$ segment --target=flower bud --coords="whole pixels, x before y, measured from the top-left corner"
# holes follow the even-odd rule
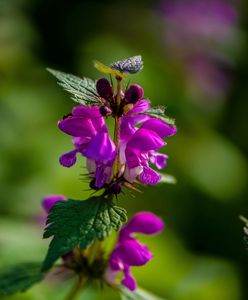
[[[102,105],[99,110],[100,110],[101,115],[104,116],[110,116],[112,114],[112,110],[108,107],[106,105]]]
[[[98,79],[96,83],[96,89],[98,93],[102,98],[107,99],[113,96],[113,90],[111,85],[109,81],[105,78],[100,78],[102,79]]]
[[[117,182],[113,183],[112,183],[110,187],[110,193],[116,195],[120,194],[122,189],[121,184]]]
[[[73,255],[72,251],[68,252],[66,254],[62,255],[62,258],[65,264],[70,264],[73,260]]]
[[[143,89],[140,85],[136,84],[132,84],[128,89],[125,94],[125,98],[128,103],[135,103],[140,99],[143,97]]]
[[[69,113],[69,114],[63,116],[63,120],[64,120],[74,115],[71,114],[73,113]]]
[[[129,111],[133,109],[134,105],[135,104],[129,103],[125,105],[123,111],[124,115],[125,114]]]

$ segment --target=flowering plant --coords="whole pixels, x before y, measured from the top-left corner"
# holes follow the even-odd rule
[[[75,299],[86,284],[93,280],[97,280],[119,291],[125,299],[132,299],[133,295],[138,295],[137,284],[131,272],[131,266],[142,266],[152,259],[153,255],[145,245],[141,244],[135,236],[136,233],[151,235],[161,232],[165,226],[162,219],[150,212],[140,212],[136,214],[124,225],[127,220],[126,210],[115,204],[115,199],[125,189],[133,191],[138,191],[142,185],[155,185],[160,182],[171,182],[173,177],[163,175],[153,169],[151,164],[160,170],[166,167],[168,155],[156,152],[166,145],[164,139],[176,133],[176,127],[173,120],[164,115],[164,107],[152,107],[150,102],[144,98],[143,88],[137,84],[126,84],[124,90],[122,84],[128,74],[136,73],[144,67],[140,55],[111,64],[110,68],[96,61],[94,66],[100,71],[110,76],[110,81],[106,78],[101,78],[96,81],[86,78],[82,79],[73,75],[49,69],[52,74],[58,79],[63,88],[73,95],[73,99],[79,104],[73,108],[71,112],[58,122],[58,126],[61,131],[72,137],[73,149],[61,155],[59,160],[61,165],[68,168],[77,163],[77,158],[80,154],[86,158],[87,176],[90,188],[98,194],[83,201],[69,199],[61,195],[52,195],[44,198],[42,204],[47,216],[44,238],[52,237],[46,257],[42,264],[30,263],[20,265],[9,271],[0,274],[0,294],[8,295],[25,290],[35,283],[41,281],[52,268],[61,268],[65,271],[71,271],[77,278],[76,284],[66,299]],[[106,251],[105,240],[111,233],[112,229],[119,232],[116,242],[111,251]],[[106,118],[114,118],[114,136],[112,141],[105,121]],[[151,299],[143,295],[141,299]],[[62,264],[55,264],[59,259]],[[113,76],[117,82],[114,86]],[[122,274],[121,282],[118,278]]]

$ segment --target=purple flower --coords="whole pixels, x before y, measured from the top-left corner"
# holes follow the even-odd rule
[[[110,116],[112,114],[112,110],[105,105],[102,105],[99,109],[102,116]]]
[[[129,103],[135,103],[143,97],[143,93],[144,93],[143,89],[140,85],[136,84],[134,84],[130,86],[125,93],[125,100]]]
[[[110,83],[106,78],[101,78],[97,80],[96,85],[96,89],[99,95],[103,98],[107,99],[113,96],[113,88]]]
[[[162,2],[162,8],[168,28],[168,41],[174,46],[185,47],[194,45],[196,46],[204,42],[213,41],[219,43],[228,42],[233,35],[233,30],[238,21],[238,13],[234,6],[228,0],[188,0],[184,1],[180,0],[169,0]]]
[[[65,133],[73,137],[72,141],[75,148],[60,157],[60,164],[66,167],[70,167],[76,163],[78,153],[87,158],[87,167],[90,180],[90,187],[96,190],[104,188],[106,193],[118,195],[121,191],[123,182],[127,181],[130,185],[136,178],[145,184],[156,185],[162,177],[148,165],[153,163],[159,170],[166,167],[167,155],[155,152],[166,145],[163,139],[176,133],[176,126],[171,126],[157,118],[152,118],[149,114],[150,104],[148,100],[142,99],[143,95],[143,90],[141,86],[134,84],[129,87],[125,93],[119,91],[120,102],[118,107],[116,95],[110,99],[102,99],[101,105],[92,107],[78,106],[73,109],[71,114],[59,121],[58,126]],[[119,141],[115,145],[109,136],[104,120],[109,115],[115,118],[120,118],[120,127],[118,137]],[[97,81],[97,86],[99,94],[101,89],[111,84],[106,79],[102,78]],[[114,161],[117,168],[113,169]],[[118,145],[118,152],[115,146]],[[116,159],[117,152],[119,157]]]
[[[51,209],[55,204],[58,201],[62,201],[67,199],[62,195],[49,195],[44,198],[43,198],[42,202],[42,206],[46,213],[48,214]]]
[[[87,164],[90,175],[96,178],[96,187],[100,188],[110,179],[111,173],[108,169],[112,167],[116,154],[116,149],[112,140],[110,139],[107,128],[98,106],[88,107],[82,106],[78,106],[72,109],[72,115],[64,119],[59,121],[58,126],[62,131],[74,137],[72,141],[75,147],[75,149],[65,154],[60,157],[60,163],[66,167],[70,167],[76,163],[76,155],[79,153],[87,158]]]
[[[238,12],[234,4],[227,0],[163,0],[161,8],[166,26],[166,42],[177,62],[181,60],[185,73],[185,77],[189,85],[190,91],[217,98],[223,97],[229,89],[233,66],[233,58],[228,54],[234,52],[239,43],[239,34],[237,34],[238,23],[239,19]]]
[[[67,199],[65,196],[61,195],[49,195],[44,198],[43,198],[42,202],[42,206],[46,213],[46,218],[49,213],[52,207],[59,201],[63,201]],[[63,255],[62,256],[63,261],[66,263],[66,262],[70,262],[72,258],[72,251],[69,252]],[[43,219],[42,222],[44,225],[45,227],[45,217],[43,222]]]
[[[126,180],[131,183],[137,178],[145,184],[155,185],[160,181],[161,177],[156,171],[149,167],[150,162],[154,164],[159,169],[163,169],[166,165],[167,155],[158,153],[154,150],[158,150],[167,144],[163,140],[163,139],[176,133],[176,126],[172,127],[166,123],[159,119],[150,117],[142,113],[149,109],[150,106],[148,100],[139,100],[134,107],[122,118],[120,138],[121,142],[120,153],[120,160],[122,164],[126,164],[124,174]],[[143,124],[138,128],[134,126],[143,122]]]
[[[229,90],[231,80],[232,76],[232,63],[230,60],[223,57],[205,53],[196,53],[190,58],[188,58],[186,69],[187,73],[190,74],[190,78],[193,86],[196,82],[202,91],[212,97],[219,97],[223,96],[223,93]]]
[[[160,218],[153,214],[149,212],[140,212],[133,216],[127,224],[123,226],[119,234],[119,237],[116,245],[110,257],[109,262],[109,266],[106,272],[105,277],[108,282],[114,282],[118,272],[123,272],[124,276],[122,280],[122,284],[132,291],[136,289],[136,282],[135,278],[131,275],[131,266],[141,266],[145,264],[154,257],[147,247],[140,243],[134,236],[135,233],[140,233],[144,234],[149,235],[157,234],[163,230],[165,226],[164,222]]]

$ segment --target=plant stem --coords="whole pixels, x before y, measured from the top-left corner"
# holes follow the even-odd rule
[[[119,148],[120,130],[120,122],[121,120],[118,114],[121,102],[121,78],[118,77],[116,78],[117,82],[117,86],[116,103],[117,107],[116,112],[117,110],[117,115],[115,118],[114,137],[114,141],[116,148],[117,153],[114,163],[113,171],[114,169],[114,177],[118,178],[119,168]]]
[[[76,283],[72,288],[68,295],[66,296],[65,300],[75,300],[79,295],[82,289],[85,285],[87,281],[87,278],[82,276],[83,275],[79,275],[78,281]]]
[[[98,251],[100,247],[101,243],[99,240],[95,240],[91,246],[89,250],[88,261],[90,265],[94,262],[95,259],[97,254],[98,254]]]
[[[121,99],[121,78],[118,77],[116,78],[117,82],[117,89],[116,100],[117,102],[116,101],[117,107],[117,112],[118,110],[120,105]]]
[[[114,141],[116,148],[117,153],[116,156],[114,163],[114,169],[113,167],[114,172],[114,176],[117,178],[118,177],[119,169],[119,145],[120,129],[120,119],[119,117],[115,117],[115,121],[114,136]]]

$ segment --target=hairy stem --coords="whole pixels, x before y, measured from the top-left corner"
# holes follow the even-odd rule
[[[117,110],[118,112],[119,108],[121,101],[121,78],[117,77],[116,80],[117,78],[117,91],[116,98]]]
[[[116,148],[117,154],[114,163],[113,172],[114,170],[114,177],[116,178],[118,177],[119,167],[119,148],[120,130],[120,122],[121,120],[118,114],[121,102],[121,78],[118,78],[117,76],[117,90],[116,99],[117,111],[117,115],[115,118],[114,137],[114,141]]]
[[[78,281],[76,283],[72,288],[69,293],[66,297],[65,300],[76,300],[86,283],[87,282],[87,278],[82,276],[83,275],[79,275]]]
[[[114,177],[118,178],[119,168],[119,144],[120,128],[120,119],[119,117],[115,117],[115,122],[114,137],[114,141],[116,148],[117,154],[114,163],[114,169],[113,167],[114,173]]]

